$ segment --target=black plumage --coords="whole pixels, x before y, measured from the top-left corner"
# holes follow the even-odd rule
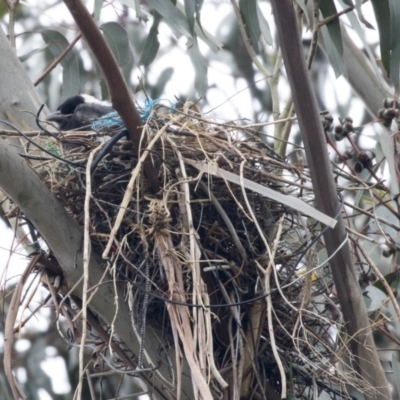
[[[104,104],[92,97],[87,95],[75,95],[64,101],[57,109],[54,113],[50,114],[47,118],[48,121],[55,122],[59,125],[60,130],[66,131],[71,130],[78,129],[80,130],[89,129],[93,121],[115,110],[112,107]]]
[[[90,130],[93,122],[98,119],[110,113],[115,111],[112,107],[105,104],[93,97],[85,94],[71,96],[61,104],[54,113],[50,114],[47,118],[47,121],[56,122],[61,130],[65,131],[72,130]],[[110,153],[114,145],[121,139],[128,136],[128,132],[124,129],[114,134],[97,154],[91,166],[91,172],[93,173],[100,161]]]

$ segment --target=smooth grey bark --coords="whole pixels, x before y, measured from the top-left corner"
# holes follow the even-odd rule
[[[349,242],[346,234],[341,209],[328,154],[325,134],[323,130],[315,95],[305,61],[292,0],[271,0],[272,6],[283,58],[304,145],[313,185],[317,209],[338,220],[335,229],[327,229],[324,238],[328,253],[331,258],[330,263],[337,292],[356,367],[363,380],[370,384],[371,391],[363,393],[366,399],[390,399],[390,390],[376,350],[367,313],[358,281],[350,250]]]
[[[15,144],[0,138],[0,186],[31,221],[48,245],[63,271],[64,284],[62,291],[66,294],[81,278],[83,273],[82,256],[83,232],[24,159],[19,156]],[[41,104],[34,87],[26,74],[2,30],[0,28],[0,74],[1,78],[0,95],[0,118],[7,120],[23,131],[37,130],[34,116]],[[90,303],[90,309],[101,316],[106,323],[113,326],[113,330],[131,352],[137,355],[139,351],[139,345],[132,328],[129,307],[125,301],[122,286],[118,286],[118,305],[114,304],[115,298],[114,284],[107,278],[108,283],[100,285],[98,291]],[[158,345],[161,339],[148,327],[146,333],[145,350],[148,354],[154,366],[158,368],[156,372],[138,375],[148,382],[148,391],[154,399],[172,399],[175,388],[170,382],[171,372],[165,363],[159,363]],[[100,282],[104,271],[100,256],[92,254],[90,260],[89,288],[95,286]],[[192,392],[191,379],[187,372],[182,378],[182,399],[190,399]],[[176,375],[175,353],[173,348],[168,355]],[[77,297],[82,298],[82,283],[71,291]],[[150,366],[144,359],[145,367]],[[30,111],[33,115],[24,111]]]

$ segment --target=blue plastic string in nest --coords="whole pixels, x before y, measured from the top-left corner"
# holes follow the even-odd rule
[[[120,130],[125,129],[125,126],[121,118],[115,110],[94,121],[91,126],[91,129],[95,131],[99,131],[108,129],[112,127],[112,128]],[[157,118],[153,112],[154,107],[160,103],[160,102],[165,101],[170,104],[170,109],[172,110],[176,107],[171,101],[164,99],[158,99],[154,100],[150,99],[146,99],[143,107],[139,106],[137,107],[140,115],[143,122],[147,122],[148,118],[152,115],[152,118]]]

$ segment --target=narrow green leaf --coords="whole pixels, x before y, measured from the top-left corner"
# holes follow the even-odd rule
[[[397,289],[400,279],[400,275],[399,271],[395,271],[388,274],[384,276],[384,278],[392,289]],[[377,280],[373,285],[382,291],[387,294],[386,289],[383,284],[381,280]]]
[[[136,13],[136,17],[141,21],[147,22],[149,19],[146,13],[142,9],[140,0],[118,0],[120,3],[130,8],[134,9]]]
[[[375,287],[375,286],[370,285],[365,288],[365,289],[363,298],[368,312],[379,310],[380,308],[386,300],[387,299],[387,295],[382,291]]]
[[[362,12],[361,6],[363,5],[362,0],[356,0],[356,9],[358,17],[361,23],[362,23],[369,29],[375,30],[373,29],[375,29],[365,18]]]
[[[343,0],[346,5],[352,7],[354,7],[353,1],[351,0]]]
[[[250,40],[252,46],[255,47],[257,44],[261,36],[261,31],[258,16],[256,4],[256,0],[239,0],[239,8],[244,22],[247,35]]]
[[[203,31],[201,24],[200,16],[201,10],[203,4],[203,0],[184,0],[184,5],[186,17],[190,28],[191,34],[193,35],[195,34],[195,30],[196,22],[197,22],[198,27]],[[180,9],[180,7],[177,8]]]
[[[44,51],[44,50],[48,48],[48,45],[46,45],[40,48],[36,49],[35,49],[23,55],[18,57],[21,63],[25,62],[27,60],[32,56],[39,53]]]
[[[160,22],[162,18],[156,11],[154,15],[153,23],[151,27],[147,38],[143,46],[143,49],[139,61],[138,65],[140,66],[142,65],[146,67],[150,65],[154,60],[158,52],[160,45],[158,38],[158,27]]]
[[[187,20],[184,14],[173,4],[171,0],[147,0],[147,3],[162,16],[164,20],[173,31],[175,36],[179,39],[182,35],[190,38],[192,37],[189,25]]]
[[[370,46],[366,39],[364,31],[361,26],[359,22],[355,13],[352,11],[346,14],[349,20],[352,27],[358,35],[364,46],[365,51],[366,51],[375,73],[382,85],[385,85],[384,80],[381,74],[375,58],[375,54],[371,50]],[[343,0],[339,0],[339,3],[343,5],[347,3]]]
[[[207,91],[208,87],[208,79],[207,74],[208,68],[207,61],[201,53],[198,44],[197,40],[196,38],[188,49],[188,53],[190,57],[192,63],[195,70],[195,87],[200,96],[204,96]]]
[[[329,23],[326,26],[333,43],[338,53],[341,58],[343,55],[343,46],[340,27],[340,23],[339,18],[335,18]],[[327,18],[333,15],[337,14],[336,7],[333,0],[319,0],[319,8],[323,17]]]
[[[93,18],[96,20],[94,21],[99,21],[100,16],[104,0],[95,0],[94,5],[94,11]]]
[[[61,61],[60,63],[62,67],[63,74],[62,97],[61,101],[62,101],[78,93],[80,88],[80,77],[79,60],[76,52],[73,48]],[[67,39],[59,32],[52,30],[46,30],[41,33],[44,41],[48,44],[48,48],[52,55],[56,58],[68,47],[69,43]]]
[[[205,0],[195,0],[195,11],[196,21],[198,25],[201,29],[202,30],[201,20],[200,19],[201,11],[204,1]]]
[[[382,150],[387,162],[390,178],[390,192],[392,196],[396,196],[400,193],[400,189],[399,184],[397,178],[397,160],[394,155],[395,155],[394,144],[389,131],[385,128],[379,125],[375,126],[375,130],[379,132],[378,135]]]
[[[399,91],[399,75],[400,53],[400,4],[399,0],[389,0],[390,14],[391,35],[390,36],[390,48],[391,52],[390,61],[390,74],[393,84],[397,91]]]
[[[157,80],[157,84],[152,88],[151,96],[153,99],[160,98],[165,92],[165,88],[167,84],[170,80],[175,70],[171,67],[169,67],[162,71],[162,73],[158,76]]]
[[[392,361],[393,375],[393,379],[395,383],[397,390],[398,393],[400,393],[400,363],[397,359],[396,354],[398,352],[394,351],[392,353]]]
[[[140,0],[118,0],[120,3],[126,5],[128,7],[136,10],[139,5],[140,7]]]
[[[262,12],[257,2],[256,4],[256,9],[260,28],[265,41],[268,45],[272,46],[273,42],[272,40],[272,36],[270,30],[269,25]]]
[[[199,24],[199,18],[196,17],[196,21],[194,30],[196,36],[209,46],[211,50],[215,53],[223,47],[223,43],[221,42],[212,35],[207,31],[202,28]],[[182,12],[184,12],[184,7],[181,3],[177,3],[177,8]],[[202,4],[202,0],[196,0],[196,2],[201,2]],[[200,14],[200,8],[198,14],[199,16]]]
[[[120,67],[122,67],[126,65],[133,60],[133,56],[128,37],[126,30],[119,24],[115,22],[108,22],[101,25],[100,28],[103,31],[104,37],[110,47],[110,48]]]
[[[193,35],[194,31],[195,19],[195,14],[196,10],[195,9],[196,5],[195,4],[195,0],[184,0],[185,12],[186,16],[189,26],[191,34]]]
[[[340,76],[347,76],[347,72],[342,56],[339,54],[337,49],[333,42],[328,30],[327,26],[323,26],[321,29],[322,36],[325,43],[327,56],[328,56],[330,63],[335,73],[336,79]]]
[[[376,155],[375,160],[376,158],[376,162],[379,166],[379,171],[382,175],[384,173],[385,165],[385,163],[381,161],[385,160],[384,159],[384,155],[381,144],[380,145],[379,141],[376,141],[375,148],[374,146],[374,151]]]
[[[390,9],[388,0],[371,0],[376,20],[378,27],[380,39],[380,45],[381,57],[382,63],[385,69],[388,76],[391,76],[390,69],[391,64],[390,59],[391,37],[391,28],[390,30],[391,20]]]
[[[186,163],[205,173],[213,175],[227,180],[240,186],[262,195],[301,212],[303,214],[309,216],[330,227],[333,229],[338,221],[319,211],[304,201],[294,196],[284,194],[280,192],[271,189],[267,187],[246,178],[242,178],[236,174],[221,168],[211,165],[211,163],[206,163],[185,159]]]
[[[322,391],[319,396],[318,399],[319,400],[328,400],[332,399],[332,398],[331,394],[325,391]]]

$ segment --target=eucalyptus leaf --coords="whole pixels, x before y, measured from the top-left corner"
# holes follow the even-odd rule
[[[347,76],[347,72],[342,56],[339,54],[337,49],[333,42],[326,26],[323,26],[321,29],[322,36],[325,44],[327,54],[331,65],[335,73],[336,79],[340,76]]]
[[[94,5],[94,9],[93,18],[97,21],[99,20],[102,8],[104,1],[105,0],[95,0]]]
[[[392,75],[391,74],[390,70],[391,64],[390,58],[391,48],[391,18],[390,11],[389,0],[371,0],[377,24],[380,37],[380,47],[381,57],[382,63],[385,69],[388,76]]]
[[[32,56],[41,52],[42,52],[48,48],[48,44],[40,48],[35,49],[23,55],[18,57],[21,63],[25,62],[27,60]]]
[[[364,31],[361,26],[354,12],[350,11],[347,16],[353,28],[358,35],[364,46],[364,48],[367,53],[375,74],[383,88],[384,86],[384,82],[379,68],[375,58],[375,54],[371,50],[370,46],[366,39]],[[343,4],[347,4],[343,0],[339,0]]]
[[[374,28],[365,18],[362,12],[362,11],[361,7],[363,3],[362,0],[356,0],[356,9],[359,20],[369,29],[375,30],[374,29]]]
[[[339,18],[335,18],[330,22],[326,25],[330,37],[338,53],[341,58],[343,55],[343,45],[342,41],[340,23]],[[337,12],[335,4],[333,0],[319,0],[318,2],[320,11],[324,19],[336,14]]]
[[[399,184],[397,178],[397,160],[394,156],[394,146],[393,141],[390,136],[390,132],[382,126],[375,124],[375,129],[379,135],[379,141],[381,145],[382,150],[387,162],[389,170],[390,178],[390,191],[393,197],[400,193]]]
[[[140,5],[140,0],[119,0],[117,1],[124,5],[130,8],[137,10],[137,6],[138,8]]]
[[[398,394],[400,394],[400,363],[397,359],[396,354],[396,352],[393,352],[392,355],[392,363],[393,373],[393,377],[396,387]]]
[[[194,32],[195,18],[195,14],[196,10],[195,9],[196,7],[195,0],[184,0],[185,12],[186,16],[189,26],[192,36]]]
[[[79,59],[75,50],[71,49],[60,62],[62,68],[63,74],[62,97],[61,102],[79,92],[80,86],[80,76]],[[48,49],[55,58],[59,57],[69,45],[69,43],[65,36],[57,31],[51,30],[44,30],[41,34],[43,39],[48,45]]]
[[[377,232],[383,230],[384,234],[388,237],[392,239],[397,246],[399,243],[397,236],[397,230],[393,227],[383,222],[386,221],[393,224],[395,216],[390,209],[397,210],[397,204],[393,201],[389,201],[391,202],[386,202],[385,206],[381,205],[376,205],[374,208],[374,215],[382,220],[382,222],[378,222],[375,218],[371,218],[370,223],[369,221],[369,226],[372,232]]]
[[[223,43],[206,30],[202,28],[196,20],[194,31],[198,38],[208,45],[213,52],[216,53],[221,49],[223,48]],[[184,12],[184,6],[178,2],[177,7],[181,12]],[[200,0],[196,0],[196,2],[198,1]]]
[[[365,288],[364,295],[364,300],[366,304],[367,310],[369,312],[371,312],[380,309],[380,308],[386,300],[387,296],[384,292],[372,285],[370,285]]]
[[[141,21],[147,22],[149,19],[146,13],[142,8],[140,0],[118,0],[120,3],[126,6],[135,10],[137,18]]]
[[[391,30],[390,39],[390,74],[393,84],[397,91],[399,91],[399,80],[400,48],[400,0],[389,0],[390,16],[390,26]]]
[[[131,49],[130,44],[126,30],[119,24],[115,22],[108,22],[101,25],[100,28],[103,31],[104,37],[110,48],[120,67],[123,67],[133,61],[133,54]]]
[[[200,96],[204,96],[207,91],[208,87],[208,79],[207,75],[208,69],[207,61],[201,53],[198,44],[197,40],[196,38],[188,49],[188,53],[192,63],[195,70],[195,87]]]
[[[164,69],[157,79],[157,85],[155,85],[152,89],[152,98],[155,99],[161,97],[165,90],[165,87],[170,80],[174,72],[174,68],[169,67],[165,69]]]
[[[198,169],[201,172],[223,178],[223,179],[241,186],[254,192],[288,206],[332,228],[336,226],[337,221],[336,220],[321,212],[304,201],[296,197],[284,194],[257,183],[246,178],[242,178],[235,174],[222,168],[217,167],[212,163],[201,162],[185,159],[184,162]]]
[[[260,28],[265,41],[268,45],[272,46],[273,43],[272,38],[271,32],[269,26],[269,25],[260,8],[258,3],[256,3],[257,14]]]
[[[392,289],[397,289],[400,281],[400,273],[399,271],[395,271],[388,274],[384,276],[384,278]],[[377,280],[373,285],[374,286],[382,291],[386,293],[386,290],[381,280]]]
[[[184,14],[173,4],[171,0],[147,0],[147,3],[162,16],[164,20],[172,30],[177,38],[184,36],[191,38],[192,36],[188,22]]]
[[[247,35],[250,40],[252,46],[255,47],[257,44],[261,36],[261,30],[258,17],[256,2],[256,0],[239,0],[239,8],[244,22]]]
[[[158,38],[158,27],[160,22],[162,18],[157,12],[155,12],[152,25],[143,47],[143,49],[139,61],[139,66],[142,65],[146,67],[150,65],[154,60],[158,52],[160,45]]]
[[[384,156],[381,144],[380,145],[379,141],[376,141],[375,148],[374,147],[375,157],[376,162],[379,166],[379,170],[381,174],[382,172],[383,174],[385,166],[384,162],[381,162],[384,160]]]
[[[319,396],[318,399],[319,400],[328,400],[332,399],[331,395],[325,391],[322,391]]]
[[[374,265],[379,265],[382,255],[381,249],[379,244],[372,244],[371,242],[367,241],[362,241],[361,244],[365,252],[369,257]]]
[[[203,5],[204,1],[205,0],[195,0],[195,13],[197,25],[199,26],[202,31],[203,29],[201,23],[200,17],[201,13],[201,9]]]

